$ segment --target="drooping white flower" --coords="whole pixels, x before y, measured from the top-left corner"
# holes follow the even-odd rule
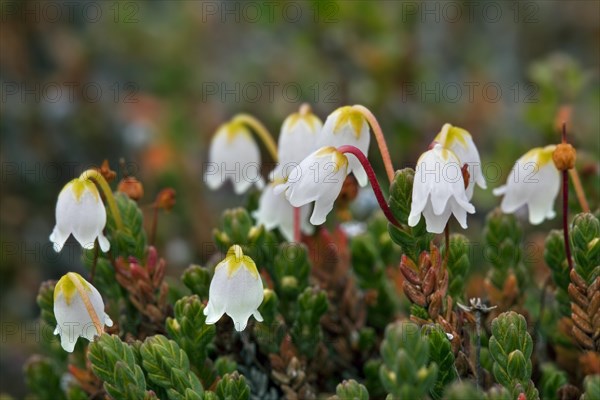
[[[80,275],[70,271],[58,281],[54,290],[54,314],[58,324],[53,334],[61,336],[61,345],[65,351],[72,352],[79,337],[83,337],[90,341],[104,332],[104,325],[111,327],[114,323],[104,311],[104,303],[100,294],[95,287],[88,282]]]
[[[286,118],[282,126],[278,141],[278,154],[279,162],[284,168],[290,164],[298,164],[307,156],[317,149],[316,142],[323,125],[321,120],[315,115],[309,111],[301,111],[290,115]]]
[[[463,228],[467,228],[466,218],[468,213],[475,213],[475,208],[469,201],[464,185],[460,162],[454,153],[439,144],[435,144],[434,148],[422,154],[417,163],[413,186],[411,210],[408,220],[409,226],[416,226],[420,219],[422,214],[425,218],[427,231],[433,233],[442,233],[452,213]]]
[[[283,193],[275,194],[274,188],[278,183],[275,181],[268,184],[263,191],[259,200],[259,208],[252,214],[256,219],[258,224],[263,224],[267,230],[278,228],[284,237],[290,242],[294,240],[294,211],[292,206]],[[300,213],[301,231],[307,234],[311,234],[315,228],[308,222],[309,214],[309,205],[305,205],[301,207]]]
[[[462,165],[467,164],[470,177],[466,191],[469,200],[472,198],[475,184],[484,189],[488,188],[483,173],[479,153],[470,133],[464,129],[446,123],[434,140],[439,143],[445,148],[451,150],[457,157]]]
[[[245,256],[240,246],[234,244],[228,251],[226,258],[216,266],[214,275],[209,288],[209,300],[204,312],[207,324],[215,324],[225,313],[232,318],[236,331],[243,331],[246,327],[248,320],[251,315],[259,322],[264,321],[258,309],[264,298],[263,284],[255,263],[249,256]]]
[[[327,214],[333,209],[333,205],[340,192],[345,179],[349,172],[349,159],[334,147],[324,147],[312,153],[290,172],[285,182],[275,186],[274,194],[285,192],[286,197],[293,207],[299,207],[314,202],[314,208],[310,220],[310,224],[319,225],[325,222]]]
[[[560,174],[552,160],[552,155],[556,147],[554,144],[545,147],[534,148],[518,159],[513,167],[505,185],[495,189],[493,193],[498,196],[504,195],[501,204],[501,208],[504,213],[512,213],[527,204],[529,215],[530,224],[539,224],[546,219],[551,219],[555,217],[554,204],[560,188]]]
[[[363,115],[356,109],[350,106],[345,106],[339,108],[328,116],[323,126],[321,133],[317,139],[316,148],[329,147],[327,146],[339,147],[345,145],[351,145],[356,147],[366,155],[368,154],[370,139],[369,124]],[[364,169],[356,157],[349,153],[347,156],[349,166],[348,173],[353,172],[360,186],[366,186],[368,179]]]
[[[229,122],[224,124],[218,129],[211,142],[209,152],[209,161],[206,165],[204,179],[208,187],[213,190],[220,188],[227,179],[232,180],[235,194],[242,194],[254,184],[259,190],[265,185],[260,172],[261,160],[259,148],[247,127],[242,122]]]
[[[110,243],[102,232],[106,224],[106,211],[98,190],[95,184],[83,174],[66,184],[58,196],[55,213],[56,217],[56,224],[49,238],[53,242],[55,251],[60,252],[71,233],[84,249],[93,249],[95,240],[98,239],[101,250],[106,253],[110,247]]]

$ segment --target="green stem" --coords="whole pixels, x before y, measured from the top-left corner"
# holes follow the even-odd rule
[[[99,188],[102,192],[117,226],[117,230],[123,230],[123,225],[121,215],[117,205],[112,191],[110,187],[105,179],[100,172],[94,169],[90,169],[85,171],[81,174],[80,178],[85,179],[89,179],[93,181]]]

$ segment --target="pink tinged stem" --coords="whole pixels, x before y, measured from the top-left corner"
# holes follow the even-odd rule
[[[374,171],[366,156],[357,147],[350,145],[345,145],[337,148],[338,151],[342,153],[351,153],[357,158],[365,170],[379,205],[389,222],[399,228],[401,226],[395,218],[384,197]]]
[[[367,108],[361,105],[354,105],[353,108],[360,112],[365,118],[368,122],[372,130],[377,142],[383,161],[388,179],[389,179],[390,183],[394,180],[394,169],[391,161],[391,157],[388,148],[387,143],[383,134],[381,127],[372,112]]]
[[[76,275],[72,273],[69,273],[68,276],[71,282],[72,282],[81,298],[88,313],[97,332],[98,336],[102,335],[103,331],[103,325],[100,320],[92,304],[87,291],[78,279]]]
[[[293,229],[294,242],[299,243],[301,242],[301,229],[300,225],[301,215],[301,208],[299,207],[294,207],[293,210]]]

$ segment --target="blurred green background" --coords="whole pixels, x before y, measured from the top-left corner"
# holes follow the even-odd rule
[[[92,1],[86,2],[0,1],[0,57],[2,93],[0,126],[2,178],[1,203],[1,318],[2,326],[0,391],[20,396],[25,392],[21,368],[40,340],[49,340],[52,332],[39,332],[35,295],[42,280],[57,279],[68,270],[81,271],[80,247],[71,240],[59,255],[54,252],[48,238],[54,224],[54,205],[61,186],[86,169],[108,159],[120,176],[127,172],[144,182],[145,194],[139,204],[147,206],[147,223],[151,215],[149,206],[160,189],[169,185],[177,190],[177,205],[171,213],[160,216],[157,245],[160,253],[167,259],[170,275],[176,277],[190,262],[203,263],[211,253],[211,234],[223,209],[244,204],[246,199],[234,196],[230,186],[210,193],[201,181],[209,140],[218,125],[239,112],[249,112],[262,121],[276,136],[285,117],[307,101],[322,119],[339,106],[360,103],[371,109],[384,129],[396,168],[411,166],[446,121],[471,131],[480,150],[490,188],[502,185],[514,161],[530,148],[558,141],[556,123],[567,119],[593,207],[598,205],[600,1],[501,1],[482,2],[348,1],[226,2],[204,1]],[[476,191],[474,200],[479,212],[470,222],[471,237],[477,241],[483,215],[498,203],[490,192]],[[385,177],[380,157],[374,144],[369,155],[381,177]],[[559,227],[558,219],[535,229]],[[263,147],[263,161],[272,162]]]

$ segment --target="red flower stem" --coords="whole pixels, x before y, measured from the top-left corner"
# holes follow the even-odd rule
[[[350,145],[344,145],[336,149],[342,153],[351,153],[357,158],[365,170],[379,205],[389,222],[398,227],[400,227],[400,225],[392,213],[384,197],[374,171],[366,156],[357,147]]]
[[[294,242],[299,243],[301,242],[301,230],[300,226],[301,214],[301,208],[299,207],[294,207],[293,210],[293,225]]]
[[[450,239],[449,222],[448,222],[445,227],[444,231],[445,241],[445,248],[444,261],[443,265],[445,269],[448,265],[449,254],[450,250]]]
[[[568,264],[570,270],[574,269],[573,268],[573,263],[571,253],[570,242],[569,237],[568,214],[568,191],[569,173],[566,169],[562,171],[562,178],[563,210],[563,230],[565,246],[565,251]],[[563,123],[562,130],[562,143],[567,143],[566,130],[566,125],[567,124]]]

